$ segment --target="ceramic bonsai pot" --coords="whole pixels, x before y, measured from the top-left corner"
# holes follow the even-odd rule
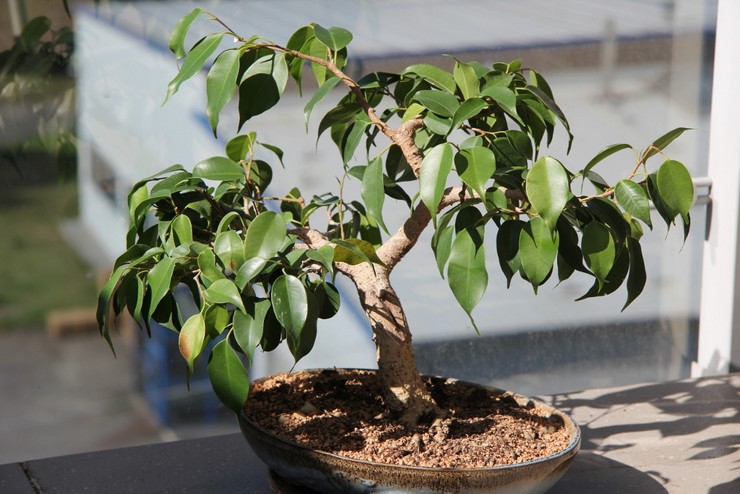
[[[239,416],[240,427],[245,437],[257,455],[283,482],[308,488],[324,494],[369,494],[373,493],[400,494],[529,494],[544,493],[561,478],[579,449],[581,440],[579,427],[564,413],[546,404],[523,396],[492,388],[469,383],[464,384],[511,395],[519,404],[537,407],[548,416],[556,415],[561,418],[570,438],[568,446],[557,453],[528,462],[484,468],[472,468],[450,469],[393,465],[357,460],[291,443],[260,427],[243,412]]]

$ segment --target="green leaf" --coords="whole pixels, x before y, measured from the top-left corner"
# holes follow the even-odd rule
[[[315,38],[312,24],[301,28],[294,32],[289,39],[286,45],[288,49],[303,53],[308,53],[308,48],[311,42]],[[304,63],[303,59],[296,57],[289,58],[289,69],[291,77],[295,80],[299,93],[302,94],[302,79]]]
[[[243,160],[252,153],[254,144],[255,144],[256,135],[254,132],[244,135],[239,135],[229,140],[225,148],[227,157],[236,162]]]
[[[322,319],[329,319],[338,313],[341,305],[341,297],[337,288],[331,283],[322,281],[322,282],[312,284],[311,289],[316,299],[318,308],[318,317]]]
[[[453,71],[453,77],[465,100],[478,96],[480,89],[480,83],[475,71],[471,65],[457,61],[456,60]]]
[[[642,221],[652,229],[652,224],[651,220],[649,199],[643,187],[632,181],[627,179],[623,179],[616,184],[615,189],[615,197],[627,213]]]
[[[273,311],[279,322],[296,341],[300,340],[300,334],[306,324],[308,316],[308,294],[305,287],[298,278],[292,275],[283,274],[274,281],[270,294]]]
[[[613,144],[608,146],[597,154],[594,158],[592,158],[586,166],[581,173],[585,180],[588,176],[593,167],[608,157],[624,149],[632,149],[632,146],[628,144]]]
[[[244,247],[242,239],[236,231],[232,230],[227,230],[217,236],[214,242],[214,252],[221,260],[222,264],[233,271],[237,271],[244,261]]]
[[[271,211],[266,211],[259,214],[250,224],[245,237],[244,248],[244,255],[247,260],[256,257],[267,259],[274,257],[283,245],[287,234],[287,228],[285,220],[282,215]]]
[[[228,309],[220,305],[212,305],[205,310],[204,316],[206,327],[206,335],[208,339],[213,339],[222,334],[227,325],[231,322],[231,314]],[[241,314],[241,312],[236,312],[236,314]]]
[[[601,286],[614,265],[616,257],[616,249],[614,239],[609,230],[605,225],[596,221],[592,221],[583,229],[582,236],[582,248],[583,256],[587,265],[599,282]]]
[[[496,246],[500,266],[507,279],[507,288],[510,287],[512,278],[521,268],[521,261],[519,255],[519,246],[521,233],[523,228],[524,222],[519,220],[506,220],[500,225],[496,240]]]
[[[489,105],[483,100],[479,98],[472,98],[465,101],[458,107],[453,116],[451,125],[452,129],[458,129],[463,122],[478,114]]]
[[[383,163],[382,159],[379,155],[368,164],[363,176],[361,190],[361,195],[368,212],[377,222],[385,232],[389,232],[383,221],[382,213],[385,196],[383,178]]]
[[[315,250],[311,249],[307,250],[307,257],[312,260],[319,262],[326,271],[331,273],[333,272],[334,250],[331,246],[325,245],[320,248]]]
[[[667,209],[668,215],[672,217],[679,215],[683,218],[687,218],[690,209],[693,204],[694,190],[693,184],[690,173],[682,163],[674,160],[666,160],[659,168],[656,175],[656,183],[657,189],[663,204]]]
[[[336,77],[330,77],[318,88],[304,108],[304,118],[307,131],[308,129],[309,119],[315,105],[321,101],[336,85],[341,80]]]
[[[208,119],[215,137],[217,134],[217,128],[220,114],[225,105],[231,100],[234,94],[239,68],[239,62],[241,51],[236,49],[231,49],[223,52],[218,56],[208,73],[206,80],[207,110]]]
[[[235,181],[245,178],[245,174],[240,164],[228,158],[219,156],[215,156],[199,162],[193,169],[193,176],[199,178],[210,180],[223,181]]]
[[[551,230],[556,229],[557,221],[563,209],[572,196],[567,173],[561,163],[546,155],[536,161],[527,175],[526,192],[528,198],[533,207],[545,221]]]
[[[451,252],[454,230],[452,226],[443,227],[439,224],[432,238],[432,246],[437,266],[441,276],[444,278],[445,274],[445,267],[447,264]]]
[[[239,346],[251,363],[253,360],[253,355],[256,348],[260,343],[262,339],[264,322],[268,311],[271,305],[269,299],[262,299],[250,298],[246,304],[246,313],[236,312],[233,318],[233,334]]]
[[[240,130],[244,123],[253,117],[262,113],[268,110],[277,104],[281,97],[282,91],[278,83],[273,75],[264,73],[257,73],[242,81],[239,85],[239,122],[238,127]]]
[[[196,313],[187,320],[183,325],[178,338],[178,345],[180,353],[186,361],[188,369],[189,375],[192,375],[194,368],[194,363],[196,359],[202,351],[205,342],[206,334],[206,327],[204,318],[201,313]]]
[[[460,106],[458,99],[454,95],[444,92],[436,90],[421,90],[414,95],[413,100],[417,101],[430,110],[440,116],[452,118]]]
[[[472,311],[480,301],[488,286],[488,276],[485,265],[485,250],[481,236],[482,228],[466,228],[459,231],[452,244],[447,271],[448,283],[457,301],[470,318],[475,326],[471,315]]]
[[[433,65],[425,64],[416,64],[408,67],[403,71],[401,75],[416,74],[425,80],[438,88],[446,91],[452,95],[455,93],[457,85],[456,84],[453,75],[446,71]]]
[[[447,143],[442,143],[431,149],[422,160],[419,182],[419,191],[421,199],[430,212],[436,223],[436,214],[447,184],[447,179],[452,169],[453,157],[453,149],[451,144]]]
[[[250,383],[248,374],[237,354],[229,345],[227,340],[222,340],[213,347],[207,368],[210,381],[215,392],[221,402],[236,413],[240,413],[247,399]]]
[[[660,152],[664,149],[677,138],[686,131],[692,129],[681,127],[679,127],[668,132],[657,139],[650,145],[641,158],[642,163],[650,157]]]
[[[630,258],[629,267],[629,275],[627,281],[627,289],[628,295],[627,300],[621,311],[624,311],[642,292],[646,283],[647,275],[641,248],[639,241],[630,237],[627,244]]]
[[[349,163],[352,159],[356,150],[365,134],[365,131],[370,124],[369,119],[362,114],[349,126],[340,145],[340,151],[342,155],[342,159],[345,164]]]
[[[209,57],[213,54],[220,44],[225,32],[210,34],[203,38],[186,56],[178,73],[170,82],[168,86],[168,90],[163,104],[174,94],[176,93],[182,83],[191,78],[201,70]]]
[[[175,245],[180,245],[193,242],[192,224],[187,215],[180,214],[175,217],[170,226],[172,232],[174,236]]]
[[[267,260],[260,257],[252,257],[244,262],[239,269],[235,278],[235,282],[239,290],[243,291],[246,287],[263,269],[267,264]]]
[[[151,269],[147,275],[147,283],[151,289],[151,299],[150,303],[151,311],[154,312],[165,295],[169,292],[176,261],[169,257],[165,257],[160,261]]]
[[[454,159],[457,172],[463,182],[476,192],[480,198],[485,197],[487,183],[491,178],[496,167],[495,154],[488,148],[479,146],[461,150]]]
[[[519,239],[519,255],[522,271],[535,290],[547,279],[551,272],[558,253],[559,237],[557,231],[552,232],[549,227],[542,218],[536,217],[523,224]]]
[[[188,31],[192,24],[203,11],[199,8],[195,8],[190,12],[179,20],[173,29],[170,36],[168,45],[170,50],[175,54],[178,59],[185,56],[184,45],[184,40]]]
[[[519,119],[516,108],[517,99],[514,91],[507,86],[498,84],[492,84],[484,87],[481,92],[482,96],[487,96],[494,100],[504,111],[518,121]]]
[[[315,37],[328,48],[335,52],[344,48],[352,41],[353,37],[351,32],[345,29],[338,27],[331,27],[327,29],[317,24],[313,24]]]
[[[237,307],[243,312],[245,312],[245,308],[239,291],[234,282],[229,279],[220,279],[213,282],[203,293],[204,297],[209,303],[216,304],[231,304]]]
[[[364,263],[384,265],[377,255],[374,246],[365,240],[353,238],[349,238],[345,240],[337,239],[331,240],[336,246],[334,249],[334,262],[343,262],[352,265]]]

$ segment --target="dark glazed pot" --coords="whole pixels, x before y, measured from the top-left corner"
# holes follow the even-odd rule
[[[324,494],[535,494],[544,493],[560,479],[579,449],[581,440],[579,428],[568,416],[551,406],[516,394],[511,395],[522,404],[530,402],[547,413],[561,417],[571,438],[568,447],[556,454],[525,463],[484,468],[450,469],[389,465],[352,459],[290,443],[258,427],[243,412],[239,418],[241,430],[254,451],[267,466],[287,483],[306,487]]]

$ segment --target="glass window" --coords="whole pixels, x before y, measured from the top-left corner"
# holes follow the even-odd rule
[[[76,179],[57,183],[59,149],[26,148],[20,166],[8,152],[35,138],[39,119],[28,125],[16,115],[30,116],[6,82],[0,90],[0,142],[5,158],[0,164],[0,216],[9,233],[0,237],[0,259],[38,246],[41,256],[69,269],[52,278],[52,270],[24,257],[5,265],[15,278],[42,281],[37,285],[19,283],[0,296],[0,351],[19,355],[17,359],[0,360],[14,376],[22,364],[36,369],[27,379],[47,376],[24,391],[11,379],[2,377],[1,386],[20,394],[19,406],[33,407],[34,413],[3,407],[0,423],[10,425],[4,414],[21,417],[24,432],[51,426],[81,437],[79,441],[31,444],[0,455],[0,462],[160,439],[163,430],[181,437],[232,428],[201,379],[186,392],[181,362],[167,329],[154,335],[155,344],[141,346],[138,329],[122,323],[116,361],[96,334],[89,334],[96,289],[125,244],[127,191],[135,181],[177,162],[189,168],[204,158],[222,153],[224,142],[235,134],[236,122],[224,116],[215,140],[204,111],[204,74],[189,82],[163,106],[166,88],[178,68],[166,45],[170,28],[194,6],[186,1],[78,4],[73,12],[75,47],[74,77],[77,105],[63,108],[75,124],[54,132],[72,132],[78,137]],[[561,130],[549,152],[578,170],[608,144],[626,142],[642,148],[676,126],[694,128],[668,149],[668,155],[687,164],[696,177],[706,173],[716,0],[661,0],[461,1],[426,0],[345,2],[277,1],[201,2],[246,36],[255,33],[282,43],[295,28],[310,22],[347,27],[356,35],[350,47],[350,75],[380,70],[399,71],[412,62],[425,61],[451,67],[454,58],[484,62],[519,60],[545,74],[577,138],[567,155],[567,135]],[[559,285],[552,279],[535,295],[529,285],[516,278],[508,289],[493,255],[489,269],[492,279],[485,299],[474,312],[481,334],[477,334],[436,270],[427,236],[393,276],[412,326],[421,370],[482,382],[528,394],[550,394],[611,385],[687,377],[696,352],[705,207],[700,199],[692,212],[693,232],[685,243],[679,227],[668,230],[658,220],[643,247],[649,272],[645,293],[622,313],[626,293],[573,302],[589,290],[591,279],[575,276]],[[307,99],[292,89],[273,112],[255,119],[248,130],[258,130],[261,140],[284,148],[286,167],[272,183],[277,194],[296,184],[306,196],[336,189],[337,153],[327,136],[315,141],[321,108],[316,108],[307,134],[302,116]],[[374,350],[368,327],[348,285],[339,284],[345,296],[341,314],[320,328],[317,349],[298,366],[374,366]],[[0,21],[16,28],[43,11],[33,0],[11,0],[21,14],[2,7]],[[293,362],[286,351],[259,355],[253,375],[289,369]],[[601,163],[597,171],[611,182],[625,175],[635,163],[627,152]],[[38,302],[49,293],[57,296],[21,323],[17,318],[25,299]],[[55,397],[64,413],[38,411],[47,393]],[[53,339],[48,331],[47,314],[65,322]],[[50,22],[54,30],[71,23],[63,11]],[[30,238],[29,224],[37,223],[46,236]],[[44,88],[44,97],[54,105],[59,92]],[[0,37],[0,50],[9,49],[14,40]],[[402,217],[388,213],[387,223],[397,225]],[[494,252],[494,232],[486,248]]]

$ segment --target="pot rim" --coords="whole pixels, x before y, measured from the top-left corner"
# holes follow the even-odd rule
[[[452,379],[460,383],[484,388],[504,393],[508,393],[516,399],[523,398],[556,413],[564,419],[566,428],[569,424],[572,429],[571,439],[568,445],[562,450],[556,453],[530,461],[489,467],[456,468],[401,465],[356,459],[313,448],[286,440],[264,429],[248,418],[244,406],[238,415],[240,423],[245,424],[276,441],[290,447],[296,448],[313,454],[343,461],[376,467],[384,467],[414,471],[457,472],[479,472],[502,471],[548,462],[565,457],[572,457],[580,450],[581,432],[579,427],[572,418],[555,407],[539,400],[491,386],[443,376],[424,375],[421,377],[448,379]],[[258,378],[254,382],[281,375],[288,375],[302,372],[315,374],[327,370],[333,370],[338,372],[359,371],[366,371],[377,372],[377,369],[347,368],[318,368],[316,369],[304,369],[279,373]]]

